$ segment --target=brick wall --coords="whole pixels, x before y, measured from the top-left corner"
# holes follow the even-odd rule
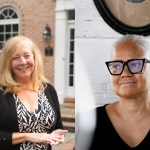
[[[45,47],[46,45],[43,40],[43,34],[45,27],[46,24],[50,24],[49,25],[51,29],[52,36],[50,42],[50,44],[53,48],[54,50],[55,38],[55,7],[56,1],[54,0],[0,0],[0,9],[4,8],[5,7],[10,7],[14,8],[18,15],[20,21],[19,25],[20,29],[20,34],[31,38],[37,44],[41,51],[44,62],[45,74],[46,76],[53,85],[54,81],[54,56],[55,55],[46,57],[45,54]]]

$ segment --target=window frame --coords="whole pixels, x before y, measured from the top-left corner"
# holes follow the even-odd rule
[[[17,15],[17,18],[12,18],[0,19],[0,26],[3,26],[5,30],[3,30],[5,31],[0,33],[0,34],[4,36],[4,39],[0,41],[1,44],[3,45],[7,39],[6,36],[6,34],[10,33],[8,34],[12,35],[9,37],[13,37],[14,34],[19,35],[19,16],[15,9],[14,9],[11,7],[5,7],[0,10],[0,14],[1,14],[6,10],[11,9],[13,12],[14,13]],[[18,31],[15,31],[15,33],[12,29],[12,26],[14,25],[18,25]],[[10,25],[11,27],[11,31],[7,32],[6,27],[6,26]],[[0,52],[2,50],[0,47]]]
[[[67,32],[66,36],[67,34],[66,39],[67,39],[66,43],[67,41],[66,46],[67,50],[66,51],[66,73],[65,77],[66,75],[66,80],[65,84],[66,88],[66,97],[74,98],[74,94],[75,82],[75,77],[74,79],[75,74],[74,69],[75,71],[75,44],[74,47],[74,51],[70,51],[71,49],[70,50],[71,46],[71,41],[74,42],[76,41],[74,41],[75,39],[75,19],[71,18],[73,19],[69,19],[68,16],[70,11],[69,9],[66,13],[67,17],[66,19],[67,23],[66,21],[67,25]],[[70,55],[72,54],[74,55],[74,59],[73,63],[71,62],[70,61]],[[73,74],[70,74],[70,67],[69,69],[70,65],[73,65]],[[71,39],[71,30],[74,30],[74,39]],[[73,79],[73,85],[70,85],[69,83],[71,76]],[[70,10],[73,11],[75,10]]]

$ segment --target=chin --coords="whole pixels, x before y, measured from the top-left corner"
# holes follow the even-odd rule
[[[25,74],[17,76],[18,79],[26,79],[31,78],[31,74]]]
[[[137,97],[136,94],[130,93],[125,93],[127,94],[123,93],[118,96],[126,99],[133,99]]]

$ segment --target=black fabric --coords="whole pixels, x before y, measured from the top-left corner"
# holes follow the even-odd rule
[[[49,84],[48,85],[48,86],[45,91],[45,93],[48,99],[49,99],[52,106],[56,114],[56,120],[57,120],[54,126],[53,127],[52,129],[51,127],[51,131],[58,129],[63,129],[63,127],[61,115],[59,102],[58,98],[57,93],[54,87]],[[50,100],[51,99],[53,100]]]
[[[96,109],[96,115],[97,115],[96,119],[97,119],[95,132],[94,135],[91,146],[89,149],[90,150],[100,150],[111,149],[109,148],[116,150],[150,150],[150,130],[149,132],[140,144],[133,148],[129,147],[120,137],[113,126],[107,114],[106,109],[105,110],[106,105],[102,106],[101,106],[97,108]]]
[[[13,94],[9,93],[4,94],[3,91],[0,90],[0,149],[5,150],[19,150],[20,146],[19,144],[17,145],[12,145],[12,133],[15,132],[19,132],[17,115],[15,103],[15,98],[14,100]],[[60,112],[59,103],[56,91],[54,87],[52,85],[48,84],[45,90],[46,91],[44,91],[56,114],[56,120],[55,124],[50,131],[51,132],[55,129],[61,129],[63,128],[62,119],[61,121],[61,116]],[[51,150],[51,146],[49,146],[49,150]]]

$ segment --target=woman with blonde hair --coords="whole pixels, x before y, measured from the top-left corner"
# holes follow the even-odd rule
[[[69,131],[63,130],[63,126],[60,112],[60,108],[58,99],[57,94],[54,87],[47,80],[44,75],[44,71],[42,59],[40,51],[34,42],[30,39],[26,37],[22,36],[15,36],[6,41],[2,50],[0,58],[0,96],[0,149],[7,150],[26,150],[24,149],[33,150],[50,150],[52,145],[56,145],[65,141],[64,135]]]

